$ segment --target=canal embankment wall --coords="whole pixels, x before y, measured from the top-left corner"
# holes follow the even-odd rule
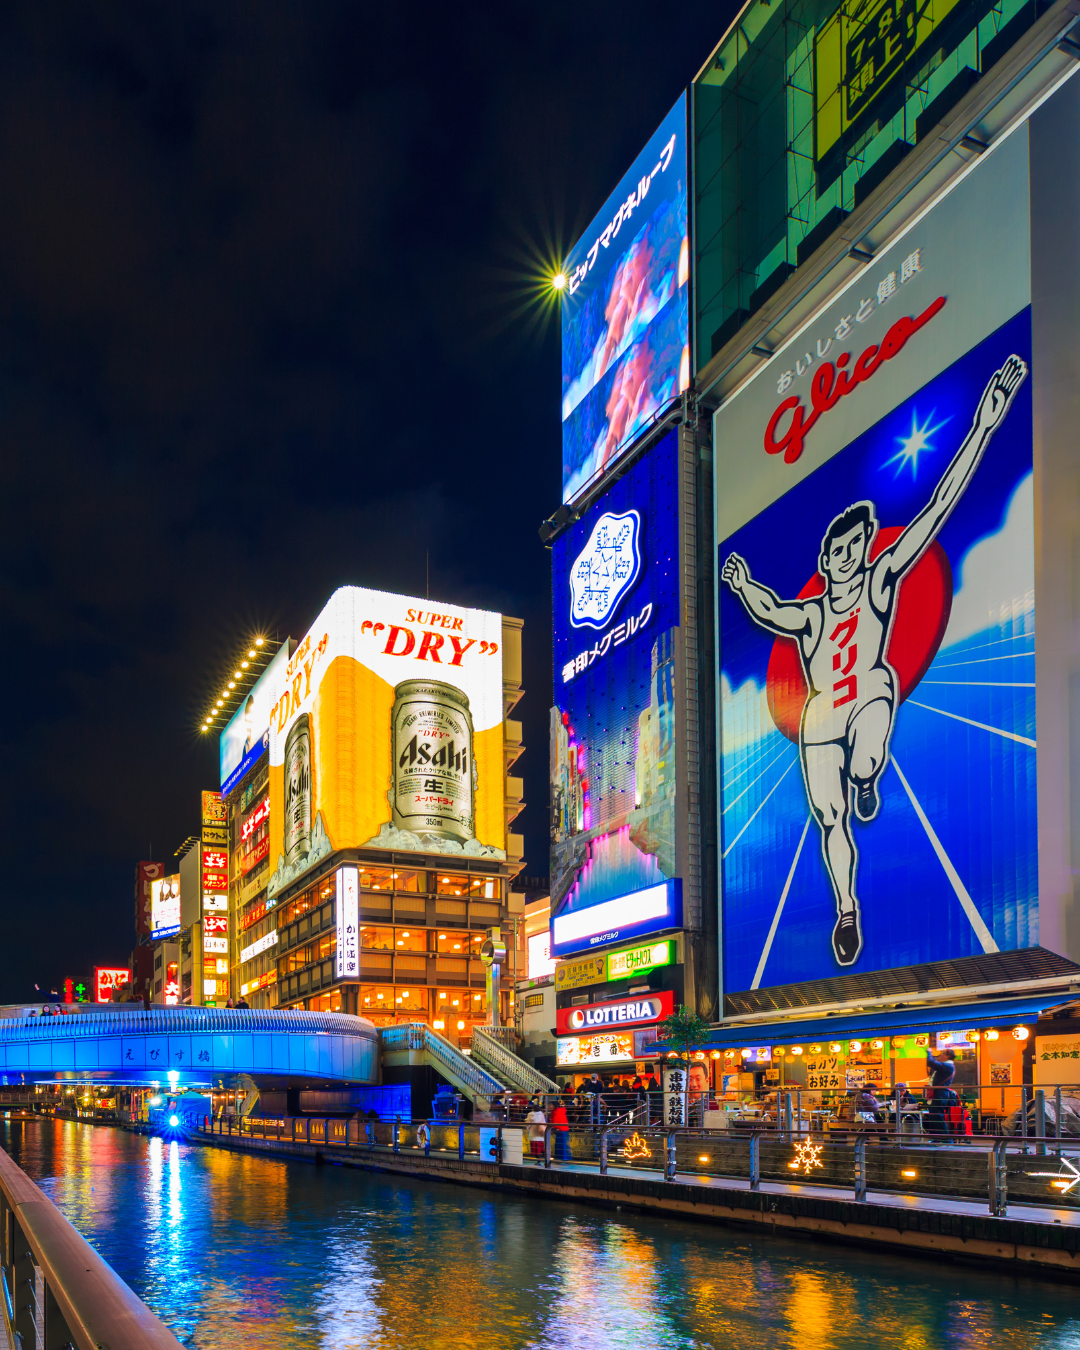
[[[397,1151],[382,1145],[340,1146],[199,1132],[188,1135],[191,1142],[266,1156],[297,1159],[425,1180],[467,1185],[550,1200],[625,1209],[735,1227],[771,1236],[797,1236],[1009,1269],[1013,1273],[1080,1280],[1080,1222],[1069,1221],[1079,1216],[1026,1206],[1016,1216],[995,1217],[971,1202],[908,1194],[869,1195],[863,1202],[829,1193],[829,1188],[763,1181],[757,1191],[737,1178],[697,1175],[666,1182],[660,1174],[632,1174],[629,1169],[609,1168],[606,1175],[581,1164],[546,1169],[536,1164],[497,1163],[445,1152]]]

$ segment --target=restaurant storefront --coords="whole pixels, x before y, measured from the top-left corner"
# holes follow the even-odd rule
[[[620,999],[581,1003],[558,1009],[556,1016],[557,1047],[556,1065],[559,1076],[566,1078],[569,1090],[574,1091],[582,1081],[596,1071],[606,1081],[626,1086],[636,1078],[648,1078],[657,1062],[643,1048],[656,1042],[656,1024],[674,1010],[674,996],[670,990],[654,992],[648,990]]]
[[[776,1116],[778,1102],[791,1094],[795,1115],[801,1112],[804,1128],[818,1129],[843,1124],[851,1111],[844,1105],[864,1086],[881,1105],[881,1118],[895,1121],[894,1106],[898,1088],[906,1104],[905,1117],[916,1129],[929,1111],[931,1074],[926,1055],[954,1064],[952,1085],[976,1132],[997,1133],[1021,1105],[1021,1090],[1068,1088],[1080,1099],[1080,1021],[1069,1016],[1068,995],[1060,992],[1032,998],[988,1000],[981,1003],[882,1010],[878,1012],[730,1025],[719,1028],[691,1058],[707,1109],[720,1113],[711,1123],[730,1126]]]

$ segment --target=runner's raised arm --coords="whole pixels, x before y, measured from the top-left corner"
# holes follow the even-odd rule
[[[769,588],[752,580],[748,567],[744,559],[734,553],[729,556],[722,569],[722,578],[740,598],[755,621],[768,630],[780,636],[798,636],[806,632],[811,624],[807,608],[799,602],[784,602]]]

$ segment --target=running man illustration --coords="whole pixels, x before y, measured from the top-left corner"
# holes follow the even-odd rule
[[[900,582],[931,544],[971,480],[994,431],[1001,424],[1028,370],[1015,354],[989,379],[969,433],[941,478],[928,504],[891,544],[870,563],[871,546],[878,528],[873,502],[853,503],[830,523],[822,542],[818,568],[827,585],[823,595],[801,600],[784,600],[752,577],[744,558],[731,553],[721,574],[757,624],[774,635],[796,639],[808,691],[800,722],[800,755],[807,797],[822,834],[822,853],[835,895],[838,916],[831,939],[837,964],[850,967],[857,959],[863,946],[860,905],[856,890],[858,854],[851,825],[851,809],[864,823],[875,819],[879,809],[878,781],[887,764],[900,687],[887,656]]]

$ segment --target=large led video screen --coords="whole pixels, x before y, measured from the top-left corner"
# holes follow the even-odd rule
[[[336,849],[362,847],[505,860],[505,771],[503,745],[502,622],[500,614],[354,587],[337,590],[288,661],[270,713],[269,825],[270,899]]]
[[[562,300],[563,502],[570,501],[607,469],[643,430],[689,385],[690,369],[688,316],[689,250],[687,218],[686,98],[683,94],[569,255],[564,266],[567,283]]]
[[[279,649],[248,693],[243,698],[239,708],[221,733],[219,740],[220,781],[222,794],[227,794],[240,782],[268,748],[270,711],[284,677],[284,671],[289,659],[288,641]]]
[[[1038,857],[1036,799],[1034,514],[1030,310],[1026,307],[898,404],[718,545],[722,736],[720,800],[725,989],[735,992],[1013,950],[1038,945]],[[875,353],[902,364],[893,329],[853,367],[888,391],[889,375],[876,375]],[[843,362],[814,376],[821,389],[847,369]],[[958,281],[948,306],[974,307]],[[911,339],[931,353],[934,329]]]
[[[672,432],[614,485],[553,546],[555,701],[550,717],[550,740],[552,952],[561,955],[680,924],[675,835],[676,784],[675,663],[679,624],[678,560],[678,440]]]

